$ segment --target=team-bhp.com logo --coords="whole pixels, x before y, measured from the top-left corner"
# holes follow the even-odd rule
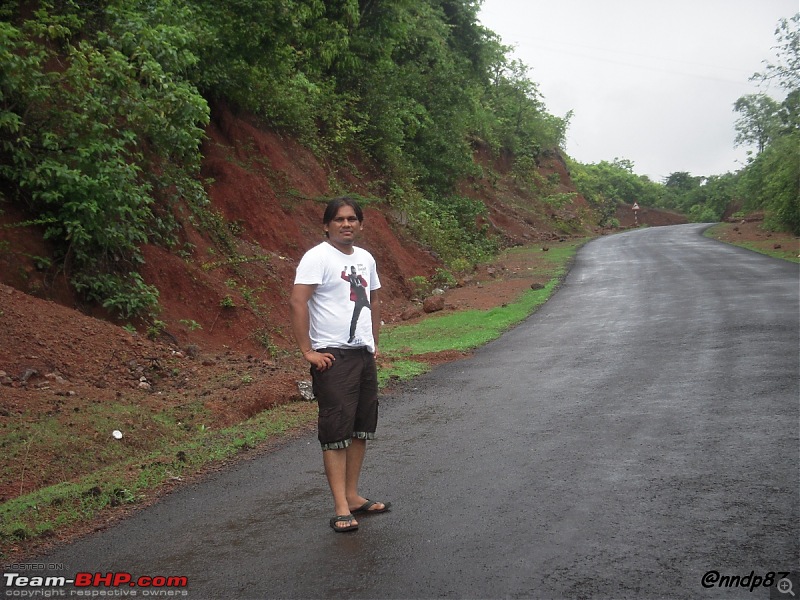
[[[142,576],[136,577],[126,572],[112,572],[104,573],[78,572],[74,577],[26,575],[18,573],[3,573],[6,597],[28,598],[69,597],[75,596],[88,597],[119,597],[128,596],[171,597],[188,596],[188,578],[184,576]]]

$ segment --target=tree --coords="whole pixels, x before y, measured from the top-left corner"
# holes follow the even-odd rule
[[[796,13],[791,19],[781,19],[775,33],[779,45],[775,47],[778,51],[777,61],[773,63],[765,61],[765,71],[755,73],[750,79],[766,83],[776,80],[780,86],[787,90],[795,90],[800,89],[800,13]]]
[[[788,230],[800,236],[800,12],[790,19],[781,19],[775,33],[779,43],[776,62],[767,62],[764,71],[753,75],[750,79],[759,81],[764,85],[776,82],[789,93],[781,104],[765,100],[765,95],[740,98],[737,104],[741,106],[746,116],[742,126],[743,139],[757,142],[760,153],[742,170],[740,181],[741,194],[746,200],[745,206],[750,209],[764,209],[766,214],[765,222],[769,227]]]
[[[756,145],[756,155],[761,153],[770,141],[778,132],[780,125],[780,104],[769,96],[765,94],[751,94],[739,98],[734,105],[734,111],[742,115],[735,123],[735,129],[737,133],[735,140],[735,145]]]
[[[178,206],[199,215],[208,200],[199,177],[200,147],[214,101],[251,115],[261,123],[296,136],[321,155],[334,160],[359,152],[387,175],[383,195],[390,199],[415,199],[425,231],[424,241],[453,256],[473,258],[494,244],[479,226],[485,205],[457,196],[457,184],[480,170],[472,158],[476,143],[517,154],[515,168],[531,173],[539,157],[562,144],[568,121],[548,114],[537,87],[522,64],[509,61],[497,35],[481,26],[477,17],[481,0],[99,0],[38,0],[32,3],[0,2],[0,189],[13,201],[25,206],[33,220],[47,224],[47,236],[61,248],[60,267],[70,271],[73,284],[89,297],[128,313],[152,300],[154,293],[137,305],[134,296],[144,288],[134,275],[141,260],[140,244],[170,242]]]
[[[642,206],[660,206],[665,187],[643,176],[638,176],[633,172],[634,166],[633,162],[627,159],[616,158],[613,162],[602,161],[597,164],[583,165],[571,164],[572,179],[579,191],[601,216],[601,224],[610,221],[614,216],[617,206],[621,202],[628,204],[638,203]]]

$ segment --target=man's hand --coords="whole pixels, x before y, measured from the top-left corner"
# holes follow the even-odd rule
[[[304,356],[308,362],[314,366],[318,371],[324,371],[331,367],[336,358],[331,353],[322,353],[312,350],[305,353]]]

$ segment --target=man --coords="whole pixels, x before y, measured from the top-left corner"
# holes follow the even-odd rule
[[[389,510],[391,504],[368,500],[358,493],[358,484],[368,440],[374,438],[378,416],[377,347],[380,325],[379,279],[375,260],[369,252],[353,244],[363,228],[363,211],[353,199],[343,196],[329,201],[323,216],[324,231],[327,239],[307,252],[298,265],[290,302],[292,328],[304,358],[310,363],[313,389],[319,405],[318,436],[323,452],[323,464],[334,501],[334,515],[329,524],[336,532],[353,531],[359,527],[355,514],[380,513]]]

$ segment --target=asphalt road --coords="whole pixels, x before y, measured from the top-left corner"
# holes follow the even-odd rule
[[[798,266],[706,239],[699,224],[629,231],[595,240],[582,248],[561,290],[529,320],[468,358],[441,367],[382,399],[379,439],[370,445],[362,481],[365,496],[394,502],[392,512],[363,518],[358,533],[335,534],[327,524],[332,509],[314,434],[175,493],[123,523],[41,558],[44,563],[64,564],[62,573],[124,571],[136,576],[188,576],[188,598],[769,598],[767,588],[703,587],[704,573],[765,578],[771,572],[797,570],[800,562],[800,393],[798,389],[800,300]]]

